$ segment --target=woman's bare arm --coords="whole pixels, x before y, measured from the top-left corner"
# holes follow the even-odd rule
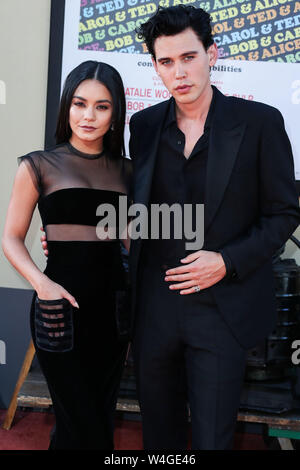
[[[76,300],[60,285],[52,281],[44,274],[40,270],[33,261],[25,245],[25,240],[39,196],[39,194],[33,183],[30,175],[25,163],[21,163],[19,167],[14,181],[11,198],[9,203],[3,235],[2,242],[2,247],[5,255],[12,265],[32,286],[37,293],[39,298],[46,300],[62,298],[67,298],[73,306],[78,307]]]

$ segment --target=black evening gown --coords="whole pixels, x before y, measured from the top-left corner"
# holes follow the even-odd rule
[[[79,309],[73,307],[73,319],[68,320],[69,302],[58,299],[54,302],[43,302],[34,292],[31,310],[31,328],[37,356],[51,394],[56,420],[56,426],[50,442],[50,449],[113,449],[113,432],[114,414],[118,391],[128,343],[120,334],[115,312],[115,294],[126,286],[126,274],[122,260],[120,240],[110,234],[104,239],[99,239],[96,228],[100,218],[97,214],[98,206],[106,203],[115,208],[116,220],[114,229],[118,231],[119,200],[127,204],[131,175],[131,161],[125,158],[109,156],[105,151],[97,155],[81,153],[68,142],[46,151],[34,152],[19,158],[19,162],[26,165],[40,194],[38,206],[44,228],[46,232],[49,252],[45,274],[70,292],[78,302]],[[43,315],[40,330],[36,326],[35,311]]]

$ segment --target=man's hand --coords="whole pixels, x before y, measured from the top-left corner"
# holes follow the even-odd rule
[[[201,290],[209,287],[220,281],[226,274],[226,269],[222,254],[210,251],[201,250],[191,254],[180,261],[186,265],[166,271],[165,281],[174,281],[179,283],[169,285],[170,290],[176,290],[181,289],[180,294],[184,295],[194,293],[196,292],[194,288],[197,285]]]
[[[48,256],[47,241],[46,236],[44,230],[44,228],[42,227],[40,227],[40,230],[45,234],[40,237],[42,238],[40,238],[44,253],[45,256]]]

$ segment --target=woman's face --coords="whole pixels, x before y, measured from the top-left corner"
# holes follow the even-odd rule
[[[101,83],[93,79],[89,79],[82,82],[75,91],[72,100],[69,115],[69,122],[72,132],[72,140],[77,142],[81,141],[89,145],[94,143],[96,147],[102,150],[103,137],[109,129],[112,122],[113,104],[111,95],[108,89]]]

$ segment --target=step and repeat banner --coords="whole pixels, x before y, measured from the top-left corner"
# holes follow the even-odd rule
[[[219,59],[212,71],[212,83],[225,94],[263,102],[277,107],[283,113],[287,131],[291,140],[295,159],[295,178],[300,181],[300,1],[290,0],[213,0],[207,1],[185,0],[65,0],[62,42],[62,51],[60,77],[62,86],[66,76],[75,66],[86,60],[96,60],[106,62],[117,68],[123,78],[127,100],[126,139],[127,152],[129,135],[128,125],[131,115],[137,111],[169,98],[169,94],[154,70],[151,59],[143,42],[136,34],[136,28],[154,14],[159,6],[166,7],[181,4],[188,4],[205,9],[211,14],[214,38],[219,50]],[[53,2],[52,16],[55,15],[55,4],[61,10],[61,3]],[[49,65],[57,67],[57,62]]]
[[[80,4],[79,49],[110,52],[115,51],[131,53],[147,53],[146,45],[136,38],[135,29],[150,16],[156,12],[158,5],[166,7],[182,4],[190,4],[204,9],[210,13],[212,19],[213,31],[220,53],[220,57],[247,60],[268,60],[273,59],[278,62],[294,63],[300,60],[300,37],[299,33],[300,21],[300,3],[293,0],[223,0],[201,1],[192,0],[188,1],[166,0],[157,1],[145,0],[122,0],[104,1],[82,0]]]

